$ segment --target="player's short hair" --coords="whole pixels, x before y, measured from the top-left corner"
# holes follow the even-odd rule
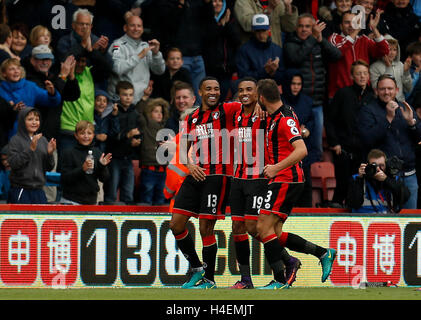
[[[258,86],[257,90],[259,95],[263,96],[266,100],[272,103],[279,101],[281,98],[280,92],[277,83],[272,79],[262,79],[258,81]]]
[[[206,81],[213,80],[213,81],[217,81],[219,84],[219,80],[215,77],[211,76],[207,76],[205,77],[201,80],[199,84],[199,88],[201,88],[203,83]]]
[[[120,90],[134,89],[134,88],[133,84],[128,81],[119,81],[116,86],[116,92],[119,96],[120,92]]]
[[[248,76],[246,76],[244,77],[240,79],[239,78],[238,85],[243,82],[248,81],[255,83],[257,87],[257,80],[255,78]]]
[[[77,133],[85,130],[90,129],[94,132],[95,132],[95,127],[93,123],[86,120],[81,120],[76,124],[75,128],[75,132]]]

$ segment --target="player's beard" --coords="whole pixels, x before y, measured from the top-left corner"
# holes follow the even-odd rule
[[[267,111],[267,109],[265,105],[264,105],[260,99],[259,97],[258,100],[259,101],[257,101],[263,111]]]

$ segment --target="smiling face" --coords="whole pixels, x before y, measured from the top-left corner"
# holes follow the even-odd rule
[[[21,67],[15,64],[10,64],[10,65],[6,67],[2,74],[4,78],[8,81],[13,82],[18,82],[21,78],[22,73],[21,68]]]
[[[98,95],[95,99],[95,106],[94,104],[95,111],[96,111],[100,114],[102,114],[106,108],[108,102],[106,97],[102,95]]]
[[[136,16],[132,16],[127,19],[127,23],[128,24],[124,25],[123,29],[129,37],[136,40],[140,39],[144,31],[142,19],[140,17]]]
[[[40,120],[39,115],[35,112],[32,111],[28,113],[25,118],[25,127],[29,135],[32,136],[37,132],[40,126]]]
[[[174,100],[174,104],[178,111],[182,112],[189,108],[193,107],[195,102],[196,98],[194,94],[191,90],[187,89],[180,89],[175,92]]]
[[[16,30],[12,32],[12,43],[11,47],[13,51],[17,53],[21,53],[24,49],[27,43],[27,38],[20,32]]]
[[[239,83],[238,88],[238,96],[239,100],[244,106],[248,106],[256,103],[257,101],[257,84],[252,81],[243,81]]]
[[[395,100],[396,95],[398,91],[398,89],[395,82],[392,79],[386,78],[378,82],[377,87],[377,94],[380,100],[384,102],[385,103]]]
[[[336,0],[335,2],[338,12],[342,13],[347,11],[351,10],[352,4],[352,0]]]
[[[205,80],[202,84],[199,90],[199,95],[201,96],[202,100],[202,105],[211,109],[214,109],[217,105],[219,101],[220,95],[220,86],[217,80]]]
[[[38,59],[34,57],[31,58],[31,63],[36,71],[43,73],[47,73],[52,65],[52,60],[50,59]]]
[[[75,134],[75,137],[79,144],[80,144],[84,146],[89,146],[92,142],[94,138],[94,130],[91,129],[91,128],[88,128],[77,131]]]

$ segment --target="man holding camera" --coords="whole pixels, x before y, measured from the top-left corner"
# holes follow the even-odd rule
[[[404,203],[406,203],[410,195],[409,190],[404,184],[397,174],[401,171],[402,161],[395,157],[386,160],[386,156],[384,152],[378,149],[372,149],[368,155],[368,163],[362,163],[359,168],[358,173],[353,176],[348,189],[348,193],[346,201],[348,206],[352,209],[352,212],[367,213],[365,212],[380,213],[397,213],[401,210]]]
[[[395,79],[389,75],[385,74],[379,77],[376,90],[377,94],[377,98],[360,109],[357,122],[359,135],[362,143],[365,150],[370,150],[376,148],[380,149],[390,158],[394,156],[403,161],[402,168],[400,174],[404,183],[410,191],[410,197],[403,207],[406,209],[417,209],[418,187],[415,166],[416,160],[415,151],[415,147],[421,139],[421,122],[411,106],[405,102],[397,102],[396,97],[398,90]]]

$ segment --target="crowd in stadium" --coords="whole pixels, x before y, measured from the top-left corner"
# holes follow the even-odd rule
[[[333,162],[336,185],[333,197],[321,205],[348,209],[356,190],[355,175],[365,176],[360,170],[373,148],[385,153],[378,154],[395,173],[382,169],[388,176],[378,176],[380,182],[392,184],[390,179],[400,179],[409,193],[399,207],[411,209],[421,208],[418,185],[421,181],[421,0],[143,0],[75,0],[9,1],[1,0],[0,12],[0,145],[1,153],[0,180],[0,201],[9,203],[130,204],[162,205],[167,203],[164,194],[166,165],[159,163],[155,155],[163,141],[155,138],[160,129],[167,128],[178,134],[180,120],[200,105],[199,83],[206,76],[214,76],[220,83],[220,101],[236,100],[238,80],[245,77],[274,79],[282,93],[283,102],[293,107],[298,116],[308,153],[302,164],[306,179],[306,187],[297,207],[314,207],[311,165],[320,162]],[[88,174],[92,163],[84,158],[93,149],[93,174]]]

